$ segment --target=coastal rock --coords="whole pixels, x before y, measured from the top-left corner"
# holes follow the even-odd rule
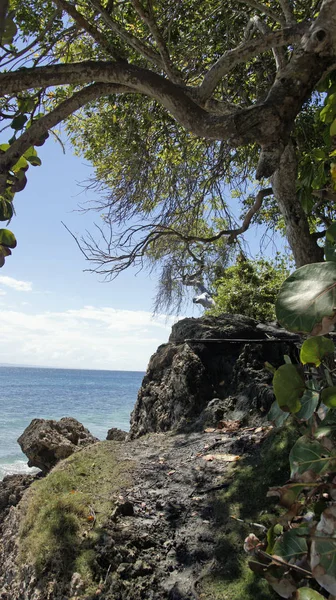
[[[98,441],[80,422],[73,418],[69,417],[63,417],[60,421],[40,419],[33,419],[29,425],[18,439],[18,442],[23,452],[28,458],[28,466],[33,467],[38,467],[43,473],[47,473],[60,460],[66,458],[80,448],[94,443]]]
[[[160,346],[150,360],[131,418],[130,438],[135,438],[150,432],[179,431],[191,431],[200,430],[206,425],[215,425],[221,418],[239,419],[244,418],[253,422],[264,417],[274,399],[271,386],[272,374],[265,369],[266,360],[276,367],[283,363],[283,354],[297,355],[296,343],[299,337],[282,330],[273,324],[260,324],[253,319],[239,315],[223,314],[215,317],[185,318],[174,325],[168,343]]]
[[[120,429],[114,427],[109,429],[107,433],[106,440],[120,441],[124,441],[125,440],[127,436],[127,432],[124,431]]]
[[[0,524],[8,513],[11,507],[17,505],[26,489],[27,489],[36,478],[36,475],[22,474],[6,475],[0,483]]]

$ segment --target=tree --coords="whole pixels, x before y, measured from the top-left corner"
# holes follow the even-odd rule
[[[68,120],[70,133],[78,148],[95,162],[98,180],[109,189],[102,228],[105,244],[104,250],[91,238],[83,249],[96,263],[96,269],[113,276],[130,265],[142,266],[144,261],[168,257],[164,249],[177,247],[175,257],[187,256],[197,269],[204,267],[204,245],[217,244],[223,256],[223,246],[234,244],[261,209],[265,199],[283,218],[287,237],[297,266],[322,259],[323,254],[302,204],[307,186],[297,193],[298,163],[301,172],[309,143],[301,140],[306,124],[321,140],[321,132],[315,122],[308,120],[321,110],[321,100],[314,94],[320,81],[328,77],[327,89],[331,98],[333,70],[336,62],[336,6],[334,1],[244,0],[221,2],[130,0],[118,1],[72,0],[11,0],[3,4],[0,14],[2,38],[1,71],[0,75],[1,117],[11,132],[0,149],[0,190],[3,221],[12,216],[14,194],[25,187],[28,166],[40,164],[36,149],[59,122]],[[246,212],[241,225],[234,223],[224,197],[228,179],[241,191],[246,188]],[[3,258],[16,243],[13,234],[3,232],[0,242]],[[172,279],[191,275],[191,262],[185,268],[179,259],[179,266]],[[125,228],[110,237],[104,228],[125,223]],[[260,184],[259,192],[251,183],[254,173]]]
[[[264,322],[275,320],[275,304],[276,298],[282,284],[288,275],[289,272],[284,263],[278,256],[276,261],[271,261],[263,259],[258,259],[254,261],[247,260],[243,255],[238,257],[235,265],[228,267],[225,271],[225,275],[215,281],[216,295],[216,307],[209,312],[215,315],[224,312],[242,314]]]

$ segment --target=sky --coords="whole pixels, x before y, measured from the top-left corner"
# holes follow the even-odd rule
[[[150,357],[159,345],[168,341],[172,323],[177,319],[163,315],[151,316],[156,283],[155,277],[133,271],[124,273],[113,282],[103,282],[100,276],[84,271],[88,266],[72,237],[62,225],[61,220],[77,235],[84,233],[86,229],[93,230],[93,221],[99,221],[99,216],[93,213],[85,214],[78,211],[78,204],[91,199],[93,194],[85,194],[81,184],[88,179],[92,169],[83,159],[73,156],[70,147],[64,155],[59,144],[50,141],[38,150],[43,166],[29,168],[28,183],[24,191],[17,194],[15,200],[16,215],[9,225],[19,243],[0,271],[1,342],[0,363],[69,368],[124,370],[145,370]],[[200,310],[196,307],[195,316],[199,316]]]
[[[155,275],[131,270],[123,273],[113,282],[103,282],[100,275],[84,272],[88,265],[72,237],[62,224],[62,220],[77,237],[94,227],[94,222],[100,222],[98,213],[78,211],[78,205],[94,199],[93,193],[84,191],[83,183],[89,179],[93,168],[81,158],[74,156],[70,147],[64,155],[61,146],[50,139],[39,150],[42,167],[29,167],[27,187],[15,197],[16,214],[9,226],[16,236],[18,244],[0,272],[1,345],[0,350],[0,363],[47,367],[144,371],[151,356],[160,344],[167,342],[175,318],[164,315],[152,316],[156,282]],[[199,317],[203,312],[203,308],[191,304],[183,315]],[[249,240],[254,247],[260,238],[259,232],[252,230],[249,234]]]

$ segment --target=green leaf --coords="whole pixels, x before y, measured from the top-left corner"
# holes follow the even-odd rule
[[[336,264],[331,262],[307,264],[300,268],[287,278],[280,289],[276,303],[276,316],[281,325],[292,332],[308,333],[314,335],[322,335],[329,332],[333,327],[333,320],[336,320]]]
[[[0,221],[8,221],[12,218],[14,210],[11,202],[1,197],[0,202]]]
[[[295,413],[299,411],[301,407],[301,403],[300,400],[305,390],[305,383],[303,378],[295,365],[289,364],[285,364],[278,368],[273,378],[273,383],[274,393],[279,406],[283,411],[288,412]]]
[[[22,169],[26,169],[28,166],[27,160],[26,160],[23,155],[12,168],[13,173],[14,172],[17,172],[21,170]]]
[[[296,414],[296,418],[307,420],[311,418],[317,407],[319,400],[319,393],[313,390],[306,389],[301,399],[301,408]]]
[[[28,119],[28,117],[27,116],[23,114],[20,114],[14,118],[10,126],[11,126],[12,129],[17,130],[21,130],[24,126]]]
[[[26,156],[27,160],[29,161],[32,166],[41,166],[42,162],[40,158],[36,155],[29,155],[31,156]]]
[[[316,440],[311,440],[306,436],[301,436],[294,445],[290,453],[289,457],[291,472],[291,478],[297,474],[301,474],[309,470],[319,474],[328,470],[332,459],[329,452]]]
[[[306,533],[306,528],[299,527],[294,529],[287,531],[276,542],[273,549],[273,554],[281,557],[288,562],[289,561],[294,558],[301,557],[307,553],[308,549],[306,538],[304,537],[304,533]]]
[[[22,98],[18,98],[18,108],[21,113],[29,113],[34,109],[36,102],[37,101],[33,98],[29,97],[20,97]]]
[[[11,44],[17,32],[17,27],[15,23],[11,17],[7,17],[5,21],[5,26],[1,41],[2,44]]]
[[[300,361],[304,364],[311,363],[318,367],[321,363],[321,361],[326,355],[334,353],[334,344],[332,340],[322,336],[317,337],[313,337],[308,339],[303,342],[300,353]]]
[[[306,587],[302,587],[297,590],[294,597],[294,600],[325,600],[324,596],[323,596],[316,591]]]
[[[6,246],[10,248],[15,248],[17,244],[17,243],[16,239],[14,235],[10,230],[6,229],[0,229],[0,245]]]
[[[8,143],[4,143],[0,145],[0,151],[5,152],[10,146],[10,144]]]
[[[335,136],[336,134],[336,119],[334,119],[334,120],[330,126],[330,134],[331,136]]]
[[[277,427],[281,427],[284,423],[288,417],[290,413],[288,412],[284,412],[280,407],[277,401],[275,401],[272,405],[267,416],[267,420],[271,422]]]
[[[331,386],[333,387],[328,387],[322,390],[321,395],[321,400],[325,406],[329,407],[330,408],[336,408],[336,386]]]

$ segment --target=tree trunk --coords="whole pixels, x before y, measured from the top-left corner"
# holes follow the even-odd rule
[[[281,215],[283,216],[286,228],[286,235],[294,257],[295,263],[297,268],[309,263],[320,262],[323,260],[323,249],[319,247],[315,239],[310,233],[307,217],[297,196],[296,190],[297,170],[297,161],[294,147],[291,140],[286,147],[282,155],[279,167],[272,177],[272,185],[274,194],[278,204]]]

